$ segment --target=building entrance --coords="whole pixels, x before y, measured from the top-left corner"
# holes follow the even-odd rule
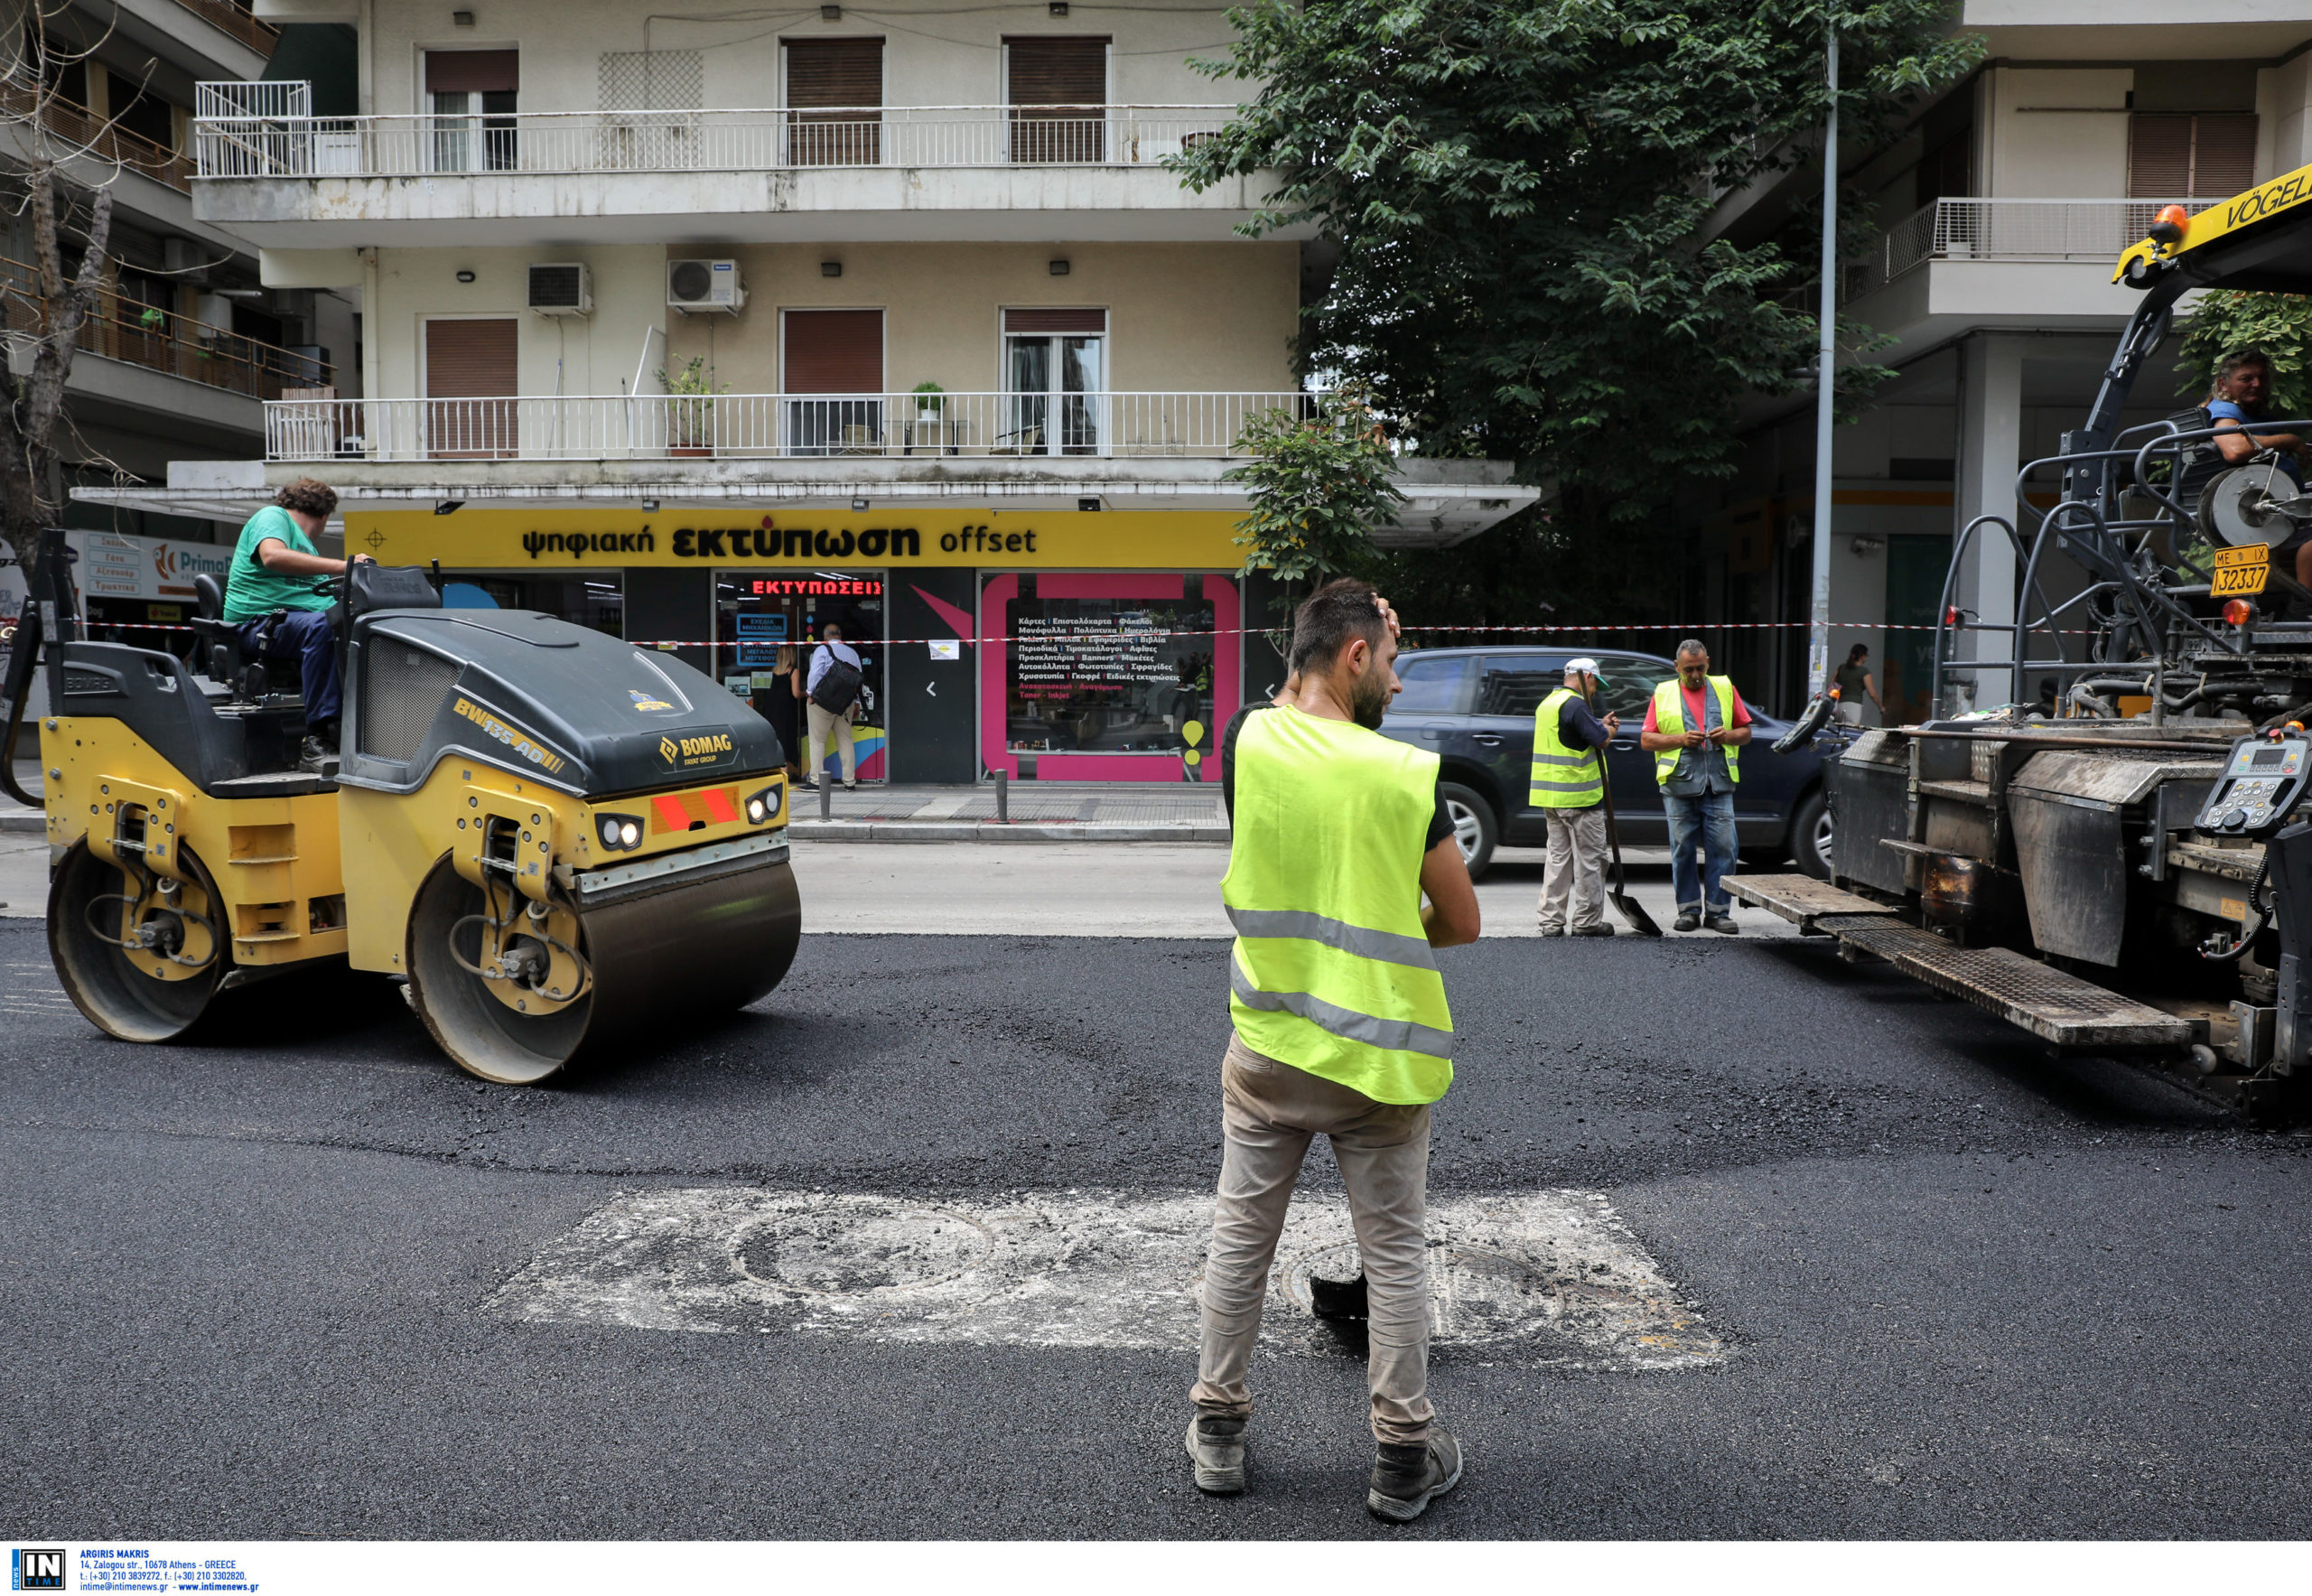
[[[858,779],[884,779],[889,774],[886,686],[887,638],[884,572],[830,570],[806,572],[718,571],[714,673],[732,691],[745,698],[777,729],[790,764],[799,769],[806,757],[806,718],[802,696],[814,647],[828,624],[840,626],[843,640],[859,655],[862,674],[859,707],[853,712],[853,738]],[[823,749],[822,770],[840,778],[839,750]]]

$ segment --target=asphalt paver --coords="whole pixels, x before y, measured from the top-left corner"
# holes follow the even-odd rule
[[[1199,1498],[1179,1449],[1190,1361],[1178,1350],[886,1342],[517,1322],[484,1306],[529,1260],[622,1191],[729,1185],[983,1200],[1011,1193],[1206,1191],[1216,1171],[1225,942],[985,937],[811,937],[780,989],[742,1015],[677,1017],[651,1050],[543,1089],[482,1086],[440,1059],[391,984],[351,975],[248,988],[201,1043],[144,1048],[103,1040],[57,994],[38,923],[0,921],[0,1524],[61,1538],[1021,1536],[2300,1536],[2311,1530],[2300,1295],[2312,1257],[2312,1138],[2246,1127],[2130,1065],[2048,1059],[2021,1034],[1884,969],[1844,966],[1821,943],[1501,941],[1441,954],[1460,1038],[1459,1084],[1438,1111],[1432,1185],[1441,1195],[1566,1188],[1601,1192],[1731,1354],[1711,1367],[1632,1373],[1519,1367],[1471,1349],[1438,1359],[1431,1389],[1470,1456],[1467,1483],[1411,1527],[1381,1526],[1364,1513],[1363,1369],[1352,1356],[1260,1358],[1247,1497]],[[1315,1153],[1302,1201],[1338,1201],[1329,1159]]]

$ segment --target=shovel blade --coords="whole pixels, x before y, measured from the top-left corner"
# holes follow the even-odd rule
[[[1664,934],[1644,908],[1626,893],[1617,891],[1608,893],[1609,901],[1632,929],[1641,935],[1658,938]]]

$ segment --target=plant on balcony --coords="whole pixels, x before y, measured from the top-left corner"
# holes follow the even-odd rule
[[[1311,415],[1274,408],[1252,415],[1240,433],[1236,445],[1250,460],[1225,473],[1225,480],[1245,484],[1250,505],[1234,540],[1245,552],[1240,575],[1266,570],[1282,583],[1287,617],[1304,579],[1363,572],[1373,561],[1372,528],[1390,518],[1404,500],[1393,481],[1395,455],[1363,391],[1349,388],[1319,398]],[[1270,632],[1271,644],[1289,658],[1289,629]]]
[[[2303,418],[2312,414],[2312,296],[2273,293],[2216,290],[2205,293],[2193,311],[2178,354],[2193,385],[2181,397],[2191,404],[2202,401],[2210,390],[2216,364],[2225,354],[2248,347],[2260,348],[2271,360],[2271,381],[2264,409],[2272,419]]]
[[[706,373],[704,357],[694,357],[672,373],[662,368],[655,374],[667,397],[667,407],[669,453],[691,455],[711,454],[714,433],[713,396],[728,391],[728,384],[716,386]]]
[[[935,382],[927,381],[918,385],[912,391],[917,396],[916,406],[918,419],[928,422],[935,422],[940,419],[944,411],[944,387]]]

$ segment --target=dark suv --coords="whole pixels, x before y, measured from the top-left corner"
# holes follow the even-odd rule
[[[1671,661],[1658,656],[1546,648],[1498,647],[1428,649],[1401,655],[1396,667],[1403,687],[1381,728],[1385,734],[1440,755],[1443,789],[1472,876],[1483,873],[1497,844],[1537,847],[1547,843],[1543,811],[1527,805],[1534,714],[1540,701],[1561,686],[1567,659],[1594,657],[1605,679],[1601,709],[1619,713],[1620,733],[1608,747],[1608,768],[1620,837],[1627,846],[1667,846],[1667,823],[1650,755],[1638,747],[1638,734],[1655,686],[1676,674]],[[1828,879],[1831,835],[1820,756],[1807,748],[1777,756],[1770,748],[1790,725],[1749,705],[1756,733],[1740,756],[1735,815],[1744,859],[1754,864],[1791,859],[1810,874]]]

